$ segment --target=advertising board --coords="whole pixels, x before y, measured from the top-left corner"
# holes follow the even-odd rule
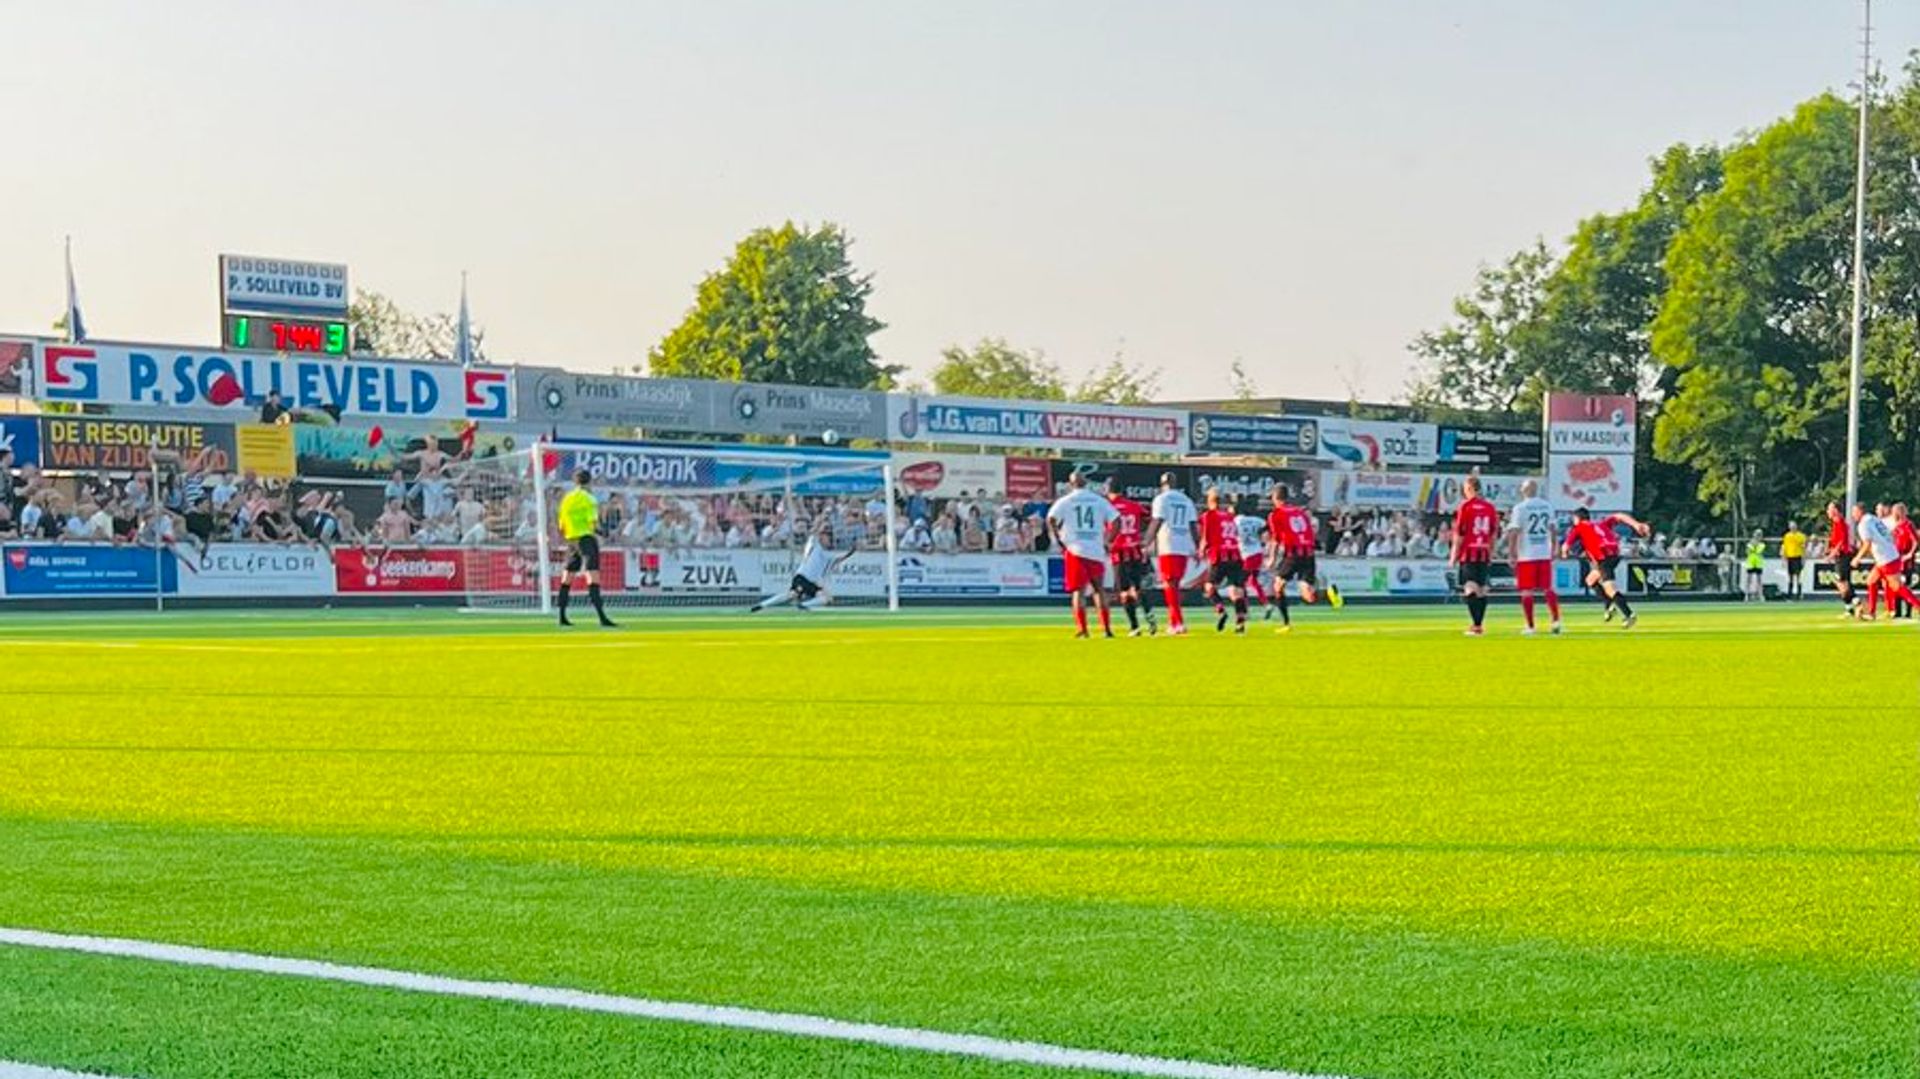
[[[0,417],[0,450],[9,451],[13,454],[12,468],[41,464],[41,448],[39,422],[35,417]]]
[[[1152,453],[1178,453],[1187,449],[1187,413],[1160,409],[893,394],[888,397],[888,437],[902,441],[994,446]]]
[[[138,471],[149,468],[151,450],[171,453],[184,462],[195,462],[210,471],[232,471],[237,457],[233,425],[180,422],[142,421],[99,418],[47,416],[41,419],[41,450],[45,466],[52,470]]]
[[[1222,413],[1192,413],[1189,419],[1189,448],[1198,453],[1242,453],[1272,456],[1316,456],[1319,450],[1319,424],[1314,418]]]
[[[323,550],[301,546],[251,544],[217,544],[210,547],[205,556],[178,574],[177,594],[183,597],[314,597],[334,594],[336,580],[335,559]]]
[[[1432,424],[1366,420],[1335,417],[1317,417],[1319,454],[1322,459],[1335,462],[1339,467],[1358,469],[1377,469],[1389,466],[1425,468],[1436,464],[1438,449],[1438,428]]]
[[[307,261],[228,254],[218,256],[222,312],[295,313],[345,318],[351,298],[347,265]]]
[[[46,545],[8,544],[0,548],[0,579],[4,580],[4,594],[11,598],[69,596],[146,596],[177,591],[179,561],[169,553],[158,556],[152,548],[99,545]]]
[[[387,418],[505,420],[514,417],[511,370],[402,361],[221,353],[167,346],[64,344],[40,347],[34,367],[33,394],[44,400],[62,403],[246,409],[257,406],[269,391],[278,391],[289,407],[348,415]]]

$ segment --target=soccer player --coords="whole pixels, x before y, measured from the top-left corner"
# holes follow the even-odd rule
[[[822,517],[804,546],[800,563],[785,592],[767,596],[748,609],[750,613],[764,610],[791,602],[798,611],[809,611],[824,605],[830,597],[825,585],[832,572],[854,555],[855,547],[851,545],[843,552],[837,554],[831,549],[832,523],[830,519]]]
[[[1828,551],[1830,568],[1834,579],[1834,586],[1845,607],[1845,617],[1854,618],[1859,616],[1859,604],[1851,583],[1851,574],[1855,559],[1856,548],[1855,533],[1837,502],[1829,501],[1826,512],[1829,524]]]
[[[1149,539],[1156,548],[1164,598],[1169,611],[1169,632],[1173,635],[1185,635],[1186,629],[1180,596],[1189,563],[1195,556],[1199,537],[1198,510],[1189,496],[1176,488],[1176,477],[1171,473],[1163,473],[1160,483],[1161,490],[1154,499],[1150,510]]]
[[[1630,629],[1637,623],[1637,617],[1625,595],[1618,588],[1619,540],[1614,528],[1625,525],[1644,537],[1650,532],[1650,526],[1624,513],[1612,514],[1596,522],[1584,506],[1574,510],[1574,521],[1562,544],[1562,555],[1570,554],[1577,544],[1590,565],[1585,580],[1587,587],[1597,589],[1607,605],[1607,619],[1611,620],[1614,610],[1618,610],[1623,619],[1623,628]]]
[[[1066,584],[1077,629],[1076,637],[1085,638],[1089,635],[1085,603],[1089,595],[1097,609],[1100,624],[1105,637],[1112,638],[1111,613],[1104,585],[1107,571],[1107,536],[1109,528],[1119,517],[1110,501],[1086,489],[1085,475],[1077,471],[1069,476],[1069,492],[1050,507],[1046,515],[1047,526],[1064,555]]]
[[[1237,524],[1237,513],[1224,506],[1217,487],[1208,489],[1205,496],[1207,509],[1201,516],[1201,541],[1203,553],[1209,565],[1204,594],[1212,600],[1217,617],[1216,632],[1224,632],[1228,619],[1227,603],[1233,606],[1236,634],[1245,634],[1248,607],[1244,587],[1245,571]]]
[[[1287,586],[1296,585],[1302,603],[1316,603],[1317,567],[1316,562],[1317,538],[1313,519],[1305,509],[1290,503],[1290,491],[1286,484],[1277,484],[1270,493],[1273,508],[1268,517],[1269,556],[1275,564],[1273,597],[1282,621],[1279,632],[1288,632],[1291,626]],[[1338,589],[1330,583],[1326,589],[1329,604],[1337,609],[1344,604]]]
[[[1537,596],[1543,595],[1550,615],[1550,632],[1558,636],[1562,631],[1559,598],[1553,584],[1554,530],[1554,510],[1549,502],[1538,496],[1538,481],[1526,478],[1520,486],[1521,499],[1510,512],[1507,529],[1520,599],[1526,625],[1522,633],[1531,636],[1536,632],[1535,608]]]
[[[1140,636],[1140,615],[1144,612],[1148,634],[1158,634],[1158,623],[1149,603],[1150,590],[1146,589],[1148,566],[1143,540],[1151,518],[1147,507],[1110,490],[1109,499],[1116,513],[1110,538],[1110,554],[1115,576],[1114,595],[1123,605],[1130,624],[1129,636]]]
[[[606,616],[599,580],[600,548],[597,536],[599,509],[597,500],[590,490],[592,477],[588,470],[580,469],[574,475],[575,487],[562,498],[558,511],[558,522],[563,537],[568,545],[568,556],[558,592],[559,625],[572,626],[568,613],[572,584],[576,577],[584,578],[587,584],[588,596],[602,626],[612,627],[616,624]]]
[[[1869,576],[1865,618],[1872,621],[1877,615],[1878,598],[1883,591],[1888,596],[1890,610],[1895,600],[1901,600],[1909,604],[1920,604],[1905,582],[1905,562],[1901,556],[1893,528],[1879,513],[1868,514],[1863,504],[1856,504],[1851,511],[1861,549],[1855,555],[1856,563],[1871,556],[1875,566]]]
[[[1242,558],[1244,588],[1251,601],[1261,604],[1265,619],[1270,620],[1274,614],[1273,604],[1263,589],[1261,578],[1265,568],[1265,555],[1267,544],[1267,528],[1265,520],[1257,514],[1257,502],[1250,496],[1241,501],[1235,521]]]
[[[1494,542],[1500,531],[1498,510],[1480,494],[1480,482],[1477,475],[1469,475],[1463,484],[1464,498],[1455,512],[1449,557],[1456,570],[1459,586],[1471,618],[1467,636],[1484,635],[1484,618],[1489,603],[1490,573]]]
[[[1895,503],[1891,508],[1891,525],[1900,560],[1899,577],[1911,585],[1911,575],[1915,559],[1916,551],[1920,551],[1920,532],[1911,521],[1906,503]],[[1915,612],[1913,606],[1905,600],[1899,600],[1893,608],[1893,617],[1897,619],[1913,618]]]
[[[1785,563],[1787,576],[1786,593],[1788,598],[1797,600],[1804,595],[1802,576],[1804,565],[1804,558],[1808,542],[1808,535],[1797,528],[1797,523],[1790,521],[1780,540],[1780,551]]]

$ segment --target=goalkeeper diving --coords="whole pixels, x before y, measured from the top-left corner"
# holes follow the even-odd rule
[[[802,611],[813,610],[830,602],[831,595],[825,586],[833,571],[852,557],[855,552],[851,546],[844,552],[835,553],[831,546],[831,523],[823,520],[815,529],[804,547],[800,564],[786,592],[767,596],[747,609],[751,613],[790,603]]]

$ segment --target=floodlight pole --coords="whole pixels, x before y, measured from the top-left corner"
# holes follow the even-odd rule
[[[1870,109],[1872,46],[1871,0],[1863,0],[1862,57],[1858,129],[1853,249],[1853,285],[1848,410],[1848,434],[1845,505],[1849,508],[1859,501],[1860,424],[1862,388],[1865,281],[1865,222],[1868,169],[1868,125]]]

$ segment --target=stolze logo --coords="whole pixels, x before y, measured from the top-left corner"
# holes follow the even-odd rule
[[[42,349],[41,383],[40,392],[49,399],[68,401],[91,401],[99,396],[99,369],[96,350],[89,348],[54,345]]]
[[[465,410],[467,417],[475,419],[510,419],[509,371],[468,370],[464,372],[465,398]]]

